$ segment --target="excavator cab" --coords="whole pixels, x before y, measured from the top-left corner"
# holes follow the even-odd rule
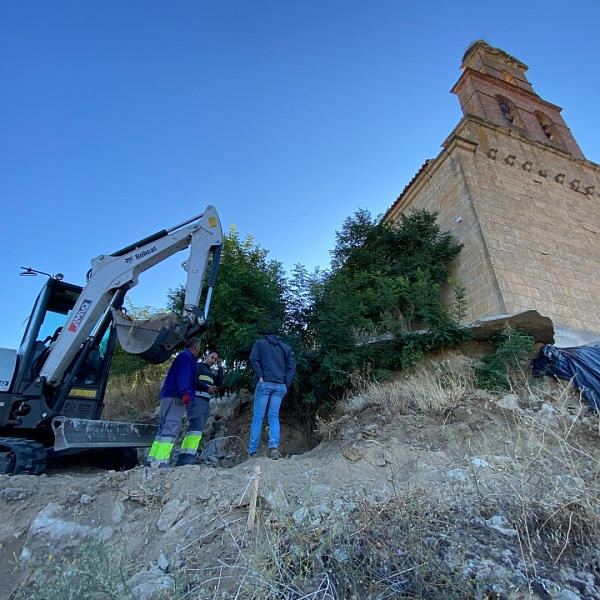
[[[69,318],[82,291],[82,287],[67,283],[58,278],[49,278],[38,297],[31,315],[21,344],[15,355],[15,375],[10,383],[8,391],[14,397],[25,393],[35,382],[53,346]],[[83,356],[78,357],[76,368],[71,368],[67,373],[70,385],[63,384],[56,389],[46,387],[44,391],[44,401],[49,408],[53,408],[58,400],[59,391],[65,397],[61,411],[62,415],[82,418],[99,419],[102,408],[101,399],[104,395],[110,364],[110,360],[115,343],[116,333],[114,326],[110,326],[95,335],[96,342],[91,344]],[[0,424],[6,424],[23,418],[31,412],[30,403],[10,402],[10,409],[4,417],[0,406]]]
[[[82,344],[57,386],[45,385],[45,378],[39,374],[63,330],[73,318],[75,308],[83,291],[81,287],[50,277],[43,287],[34,305],[21,344],[17,350],[2,349],[0,355],[0,426],[0,473],[18,474],[23,473],[40,474],[46,469],[46,456],[58,456],[78,449],[112,447],[116,465],[122,455],[124,461],[131,459],[131,446],[146,445],[145,439],[140,443],[140,434],[149,440],[153,428],[143,424],[144,431],[123,432],[117,423],[106,426],[101,438],[93,428],[94,424],[102,426],[100,419],[111,360],[116,342],[116,328],[109,314],[98,323],[94,330]],[[114,306],[122,302],[124,292],[115,299]]]
[[[80,286],[69,284],[59,279],[50,277],[38,296],[31,314],[20,346],[16,353],[16,372],[10,386],[10,393],[20,393],[35,380],[39,373],[51,346],[57,338],[80,295],[82,290]]]

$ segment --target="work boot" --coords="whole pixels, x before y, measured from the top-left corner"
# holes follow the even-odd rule
[[[277,447],[273,447],[275,448],[270,448],[269,451],[268,456],[273,460],[277,460],[282,457],[278,451]]]
[[[195,464],[196,458],[196,454],[180,453],[177,460],[176,466],[192,465]]]

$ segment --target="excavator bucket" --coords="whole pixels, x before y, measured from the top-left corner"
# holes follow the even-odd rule
[[[160,313],[142,321],[134,319],[125,313],[114,311],[113,317],[117,331],[117,337],[122,348],[128,353],[136,355],[144,360],[153,364],[159,364],[165,362],[172,355],[174,345],[164,343],[168,338],[172,338],[173,332],[178,337],[175,330],[179,327],[179,321],[176,315],[172,313]]]
[[[52,427],[55,437],[54,450],[59,451],[73,448],[150,447],[155,438],[157,429],[155,425],[123,422],[99,421],[58,416],[52,420]]]

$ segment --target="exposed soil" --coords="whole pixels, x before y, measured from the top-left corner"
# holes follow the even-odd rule
[[[377,515],[387,514],[401,498],[410,513],[422,497],[423,515],[434,506],[453,506],[446,514],[443,529],[429,534],[449,571],[473,578],[473,598],[554,598],[559,599],[600,598],[600,585],[592,545],[596,516],[584,512],[594,505],[600,453],[598,421],[574,395],[559,394],[547,383],[532,396],[492,395],[481,391],[466,395],[453,409],[436,416],[415,412],[394,415],[367,401],[354,403],[318,434],[309,430],[299,417],[282,412],[282,460],[267,460],[265,440],[257,459],[247,459],[246,450],[251,412],[249,402],[229,398],[213,405],[218,418],[207,425],[202,464],[159,472],[139,466],[127,472],[108,472],[92,467],[53,465],[44,476],[0,476],[0,554],[0,599],[8,599],[19,585],[38,585],[45,571],[39,567],[94,539],[125,551],[131,557],[129,588],[134,598],[181,598],[172,592],[169,573],[187,568],[214,573],[221,569],[217,585],[206,583],[200,598],[233,598],[240,591],[240,580],[232,568],[250,564],[259,553],[247,526],[251,479],[256,467],[260,470],[258,521],[271,531],[297,527],[306,537],[333,530],[330,519],[353,519],[356,523],[374,507],[364,526],[376,527]],[[419,597],[404,595],[376,595],[367,584],[343,580],[333,565],[353,560],[338,548],[340,556],[319,559],[337,595],[314,594],[311,598]],[[305,575],[306,590],[316,589],[315,579]],[[548,525],[564,516],[568,527]],[[528,540],[524,533],[527,527],[539,527]],[[151,592],[140,583],[155,582]],[[542,528],[538,519],[550,519]],[[590,522],[589,531],[581,523]]]

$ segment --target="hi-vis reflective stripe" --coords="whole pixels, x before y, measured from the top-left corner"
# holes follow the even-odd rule
[[[201,440],[202,436],[200,432],[189,432],[183,440],[181,446],[181,451],[188,450],[197,451]]]
[[[169,459],[174,446],[174,442],[159,442],[156,451],[155,458],[158,460],[167,460]]]
[[[152,444],[148,456],[148,458],[155,458],[156,456],[159,445],[159,441],[155,440]]]
[[[217,222],[216,217],[212,216],[209,216],[209,220],[208,218],[210,228],[213,228],[217,226]]]
[[[197,378],[200,380],[205,381],[211,384],[213,383],[213,379],[211,376],[207,375],[201,375]]]

